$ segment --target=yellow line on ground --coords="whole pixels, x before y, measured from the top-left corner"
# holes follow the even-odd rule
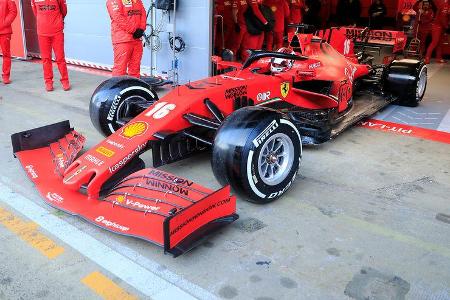
[[[381,225],[374,224],[360,219],[344,215],[345,214],[336,214],[335,219],[340,220],[344,224],[346,224],[358,229],[360,229],[377,235],[386,237],[393,240],[404,243],[409,244],[417,248],[423,249],[423,250],[436,253],[442,256],[450,258],[450,248],[429,242],[424,241],[415,237],[398,232]],[[320,214],[316,207],[305,203],[300,203],[302,204],[296,204],[301,208],[318,214]]]
[[[50,239],[38,231],[38,225],[33,222],[26,222],[21,219],[10,212],[0,207],[0,224],[2,224],[9,230],[14,233],[31,246],[41,252],[42,254],[50,259],[54,259],[55,258],[64,252],[64,248],[59,246],[54,242]]]
[[[350,224],[357,228],[382,236],[401,242],[405,243],[430,252],[434,252],[446,257],[450,258],[450,249],[443,246],[421,240],[417,238],[407,235],[403,234],[380,225],[375,224],[364,221],[356,218],[340,215],[338,218],[349,224]]]
[[[109,300],[130,300],[139,299],[135,296],[131,295],[124,290],[103,274],[99,272],[93,272],[82,279],[81,282],[87,286],[92,290],[98,295],[104,299]]]

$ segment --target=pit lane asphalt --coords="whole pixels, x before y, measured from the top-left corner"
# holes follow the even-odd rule
[[[360,299],[371,295],[377,299],[423,299],[450,299],[450,225],[444,215],[450,215],[450,145],[359,128],[352,128],[332,141],[317,147],[305,147],[300,177],[289,192],[276,202],[262,206],[251,204],[238,197],[238,212],[241,218],[193,251],[175,259],[163,253],[161,248],[140,240],[114,235],[74,217],[59,213],[44,204],[12,154],[10,135],[16,132],[68,119],[74,127],[87,137],[86,148],[95,145],[101,137],[90,123],[88,109],[90,94],[105,77],[70,71],[73,89],[65,93],[55,81],[56,90],[50,94],[44,91],[40,65],[14,61],[12,83],[8,86],[0,85],[0,183],[45,210],[50,215],[91,237],[109,249],[107,254],[116,253],[196,298],[255,299],[345,299],[349,297]],[[47,259],[0,223],[0,298],[10,299],[55,298],[88,299],[99,296],[80,282],[89,272],[100,271],[129,293],[145,299],[150,297],[143,290],[132,286],[133,278],[121,278],[110,271],[107,264],[99,263],[101,257],[86,258],[75,246],[65,242],[45,229],[40,231],[66,250],[53,260]],[[163,168],[168,171],[190,179],[211,188],[220,188],[211,171],[209,155],[205,154]],[[430,81],[425,99],[438,99],[450,103],[449,88],[450,66],[438,70]],[[12,198],[0,200],[0,206],[26,221],[29,217],[16,210]],[[142,157],[149,163],[151,157],[148,152]]]

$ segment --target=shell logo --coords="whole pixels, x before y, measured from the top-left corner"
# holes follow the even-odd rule
[[[139,121],[126,125],[122,130],[121,136],[127,138],[127,139],[131,139],[137,136],[143,135],[147,130],[148,128],[148,123]]]
[[[125,197],[121,195],[121,196],[116,197],[116,201],[120,203],[123,203],[125,201]]]

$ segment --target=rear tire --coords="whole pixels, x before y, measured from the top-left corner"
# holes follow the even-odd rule
[[[282,196],[291,186],[297,175],[302,153],[301,137],[295,125],[281,113],[273,110],[257,107],[246,107],[236,111],[227,117],[219,129],[214,141],[212,163],[213,172],[218,181],[223,185],[230,184],[235,190],[248,196],[251,202],[262,204],[270,202]]]
[[[411,59],[403,59],[399,60],[394,60],[389,66],[387,72],[385,90],[387,91],[397,98],[397,104],[410,107],[416,107],[423,98],[426,91],[427,83],[427,68],[423,61]]]
[[[97,87],[92,96],[89,109],[91,121],[96,129],[105,136],[109,136],[152,104],[158,100],[158,96],[147,83],[136,78],[130,77],[114,77],[105,81]]]

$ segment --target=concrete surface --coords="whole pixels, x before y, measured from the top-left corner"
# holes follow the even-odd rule
[[[26,199],[60,222],[87,235],[108,249],[108,255],[113,253],[144,269],[196,298],[253,299],[450,299],[450,207],[450,145],[360,128],[352,128],[334,140],[318,147],[306,147],[299,178],[288,194],[272,204],[260,206],[249,203],[238,197],[238,212],[241,218],[195,250],[176,259],[163,254],[160,248],[140,240],[118,236],[101,230],[77,218],[58,212],[44,204],[12,154],[10,134],[69,118],[73,126],[87,136],[87,147],[94,145],[101,137],[90,124],[88,106],[90,94],[105,77],[70,71],[73,91],[65,92],[55,83],[57,90],[49,94],[44,91],[40,65],[24,62],[13,62],[13,84],[9,86],[0,85],[0,183],[12,191],[0,200],[0,207],[27,222],[32,214],[17,210],[15,199]],[[99,271],[128,293],[143,299],[155,298],[134,283],[136,278],[116,275],[109,266],[117,263],[101,261],[102,255],[86,257],[78,248],[42,227],[38,231],[65,249],[57,258],[49,259],[0,222],[0,299],[94,299],[100,296],[80,281],[91,272]],[[211,188],[220,188],[211,171],[209,157],[205,154],[163,168],[169,171],[191,179]],[[438,68],[431,66],[435,71],[430,81],[424,105],[435,99],[450,104],[448,89],[450,66]],[[149,162],[149,154],[144,154],[144,159]],[[36,220],[46,216],[41,213]]]

